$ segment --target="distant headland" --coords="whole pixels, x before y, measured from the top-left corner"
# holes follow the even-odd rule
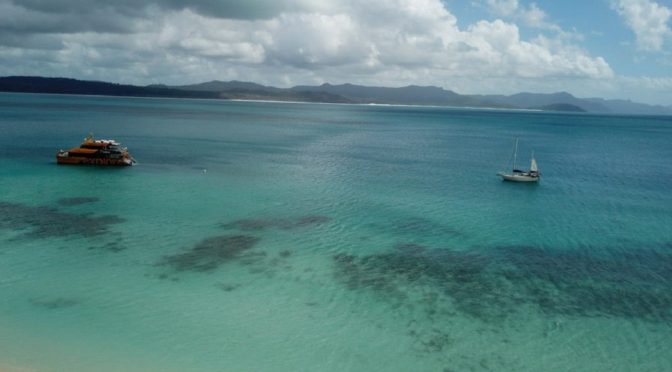
[[[368,104],[427,105],[437,106],[516,109],[527,109],[549,111],[652,115],[672,115],[672,106],[657,106],[638,103],[627,100],[608,100],[600,98],[578,98],[566,92],[548,94],[522,93],[511,95],[464,95],[435,86],[409,86],[396,88],[363,86],[350,84],[309,86],[297,86],[290,88],[278,88],[249,82],[233,81],[214,81],[192,85],[170,86],[160,84],[140,86],[62,78],[23,76],[0,77],[0,92],[103,95],[112,96],[221,99],[257,100],[335,103]]]

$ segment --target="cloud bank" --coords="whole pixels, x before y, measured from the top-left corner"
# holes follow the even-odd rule
[[[631,30],[635,33],[639,49],[645,51],[661,51],[666,38],[672,37],[672,31],[668,25],[669,21],[672,16],[672,10],[655,2],[648,0],[621,0],[613,3],[613,6],[623,19]]]
[[[159,82],[179,84],[211,80],[239,79],[280,86],[328,82],[337,83],[349,82],[382,86],[398,86],[410,84],[437,85],[465,93],[567,90],[567,84],[614,79],[614,72],[605,59],[591,54],[573,43],[560,28],[548,21],[548,16],[534,4],[522,7],[517,0],[499,1],[489,0],[491,6],[502,14],[502,19],[482,20],[460,29],[456,18],[440,0],[333,0],[313,1],[267,0],[235,1],[201,0],[155,0],[138,5],[136,1],[42,0],[0,0],[0,75],[13,74],[63,76],[140,84]],[[550,35],[539,35],[527,40],[522,37],[516,19],[531,26],[552,31]]]

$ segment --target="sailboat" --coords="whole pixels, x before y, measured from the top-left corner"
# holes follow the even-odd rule
[[[538,169],[537,163],[534,157],[534,153],[532,153],[531,158],[530,169],[527,171],[523,171],[516,168],[517,153],[518,147],[518,139],[516,139],[513,156],[513,165],[511,173],[503,172],[499,172],[498,174],[504,181],[523,182],[538,182],[541,174]]]

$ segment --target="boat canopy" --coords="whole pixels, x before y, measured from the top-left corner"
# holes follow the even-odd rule
[[[74,154],[80,153],[83,154],[93,154],[98,152],[98,150],[96,149],[83,148],[79,147],[81,148],[73,148],[68,150],[69,153]]]

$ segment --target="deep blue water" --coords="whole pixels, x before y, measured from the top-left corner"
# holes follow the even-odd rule
[[[0,369],[57,370],[307,370],[436,370],[672,370],[672,217],[672,118],[437,108],[0,94],[0,299]],[[89,133],[123,142],[140,164],[121,169],[56,166],[55,151],[77,145]],[[525,167],[533,150],[543,176],[538,185],[504,183],[495,175],[507,166],[515,137],[520,139],[518,163]]]

